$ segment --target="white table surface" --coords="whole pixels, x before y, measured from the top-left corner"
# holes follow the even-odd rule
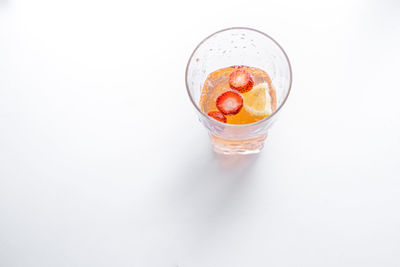
[[[400,2],[395,0],[345,1],[168,1],[152,2],[75,0],[71,1],[0,0],[0,267],[91,266],[183,267],[347,266],[378,267],[400,266]],[[198,121],[185,91],[184,73],[187,60],[198,42],[213,32],[231,26],[249,26],[268,33],[282,45],[291,59],[294,75],[292,92],[279,119],[272,129],[263,152],[257,156],[221,158],[211,152],[206,131]]]

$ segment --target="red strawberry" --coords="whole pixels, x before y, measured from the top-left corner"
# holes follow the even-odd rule
[[[227,119],[221,112],[217,111],[212,111],[208,113],[208,117],[209,116],[215,119],[224,123],[228,122],[227,121]]]
[[[233,115],[238,113],[241,109],[243,105],[243,99],[240,93],[236,91],[227,91],[219,96],[216,101],[216,105],[218,109],[222,114],[227,115]]]
[[[238,69],[230,74],[229,79],[229,84],[231,88],[237,90],[242,93],[243,93],[247,92],[251,90],[254,84],[254,81],[252,77],[246,70],[242,69]]]

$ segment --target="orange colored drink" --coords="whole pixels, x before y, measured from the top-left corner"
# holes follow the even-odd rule
[[[210,73],[205,81],[200,99],[200,108],[207,114],[211,114],[222,110],[217,104],[220,96],[229,91],[233,91],[242,96],[243,102],[239,111],[235,114],[227,114],[223,112],[226,119],[223,122],[230,124],[247,124],[256,122],[267,117],[276,110],[276,93],[269,76],[265,71],[255,67],[239,66],[230,66],[232,67],[223,68]],[[239,71],[250,75],[251,79],[250,87],[242,90],[235,88],[232,84],[232,75]]]

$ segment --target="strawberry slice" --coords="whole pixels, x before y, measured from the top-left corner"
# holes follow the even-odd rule
[[[243,68],[247,68],[247,66],[245,65],[234,65],[230,67],[232,68],[239,69]]]
[[[235,91],[227,91],[219,96],[216,101],[216,105],[218,109],[222,114],[227,115],[234,115],[238,113],[241,109],[243,105],[243,98],[239,92]]]
[[[231,88],[237,90],[242,93],[243,93],[247,92],[251,90],[254,84],[254,81],[252,77],[246,70],[242,69],[238,69],[230,74],[229,79],[229,84]]]
[[[215,119],[224,123],[228,122],[227,121],[227,119],[221,112],[217,111],[212,111],[208,113],[208,117],[209,116]]]

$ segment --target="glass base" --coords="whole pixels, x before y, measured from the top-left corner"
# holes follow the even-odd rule
[[[245,139],[229,139],[218,136],[210,133],[211,142],[213,149],[216,153],[228,155],[236,155],[240,154],[242,155],[259,153],[262,149],[264,145],[264,142],[267,136],[266,134],[258,137]]]

